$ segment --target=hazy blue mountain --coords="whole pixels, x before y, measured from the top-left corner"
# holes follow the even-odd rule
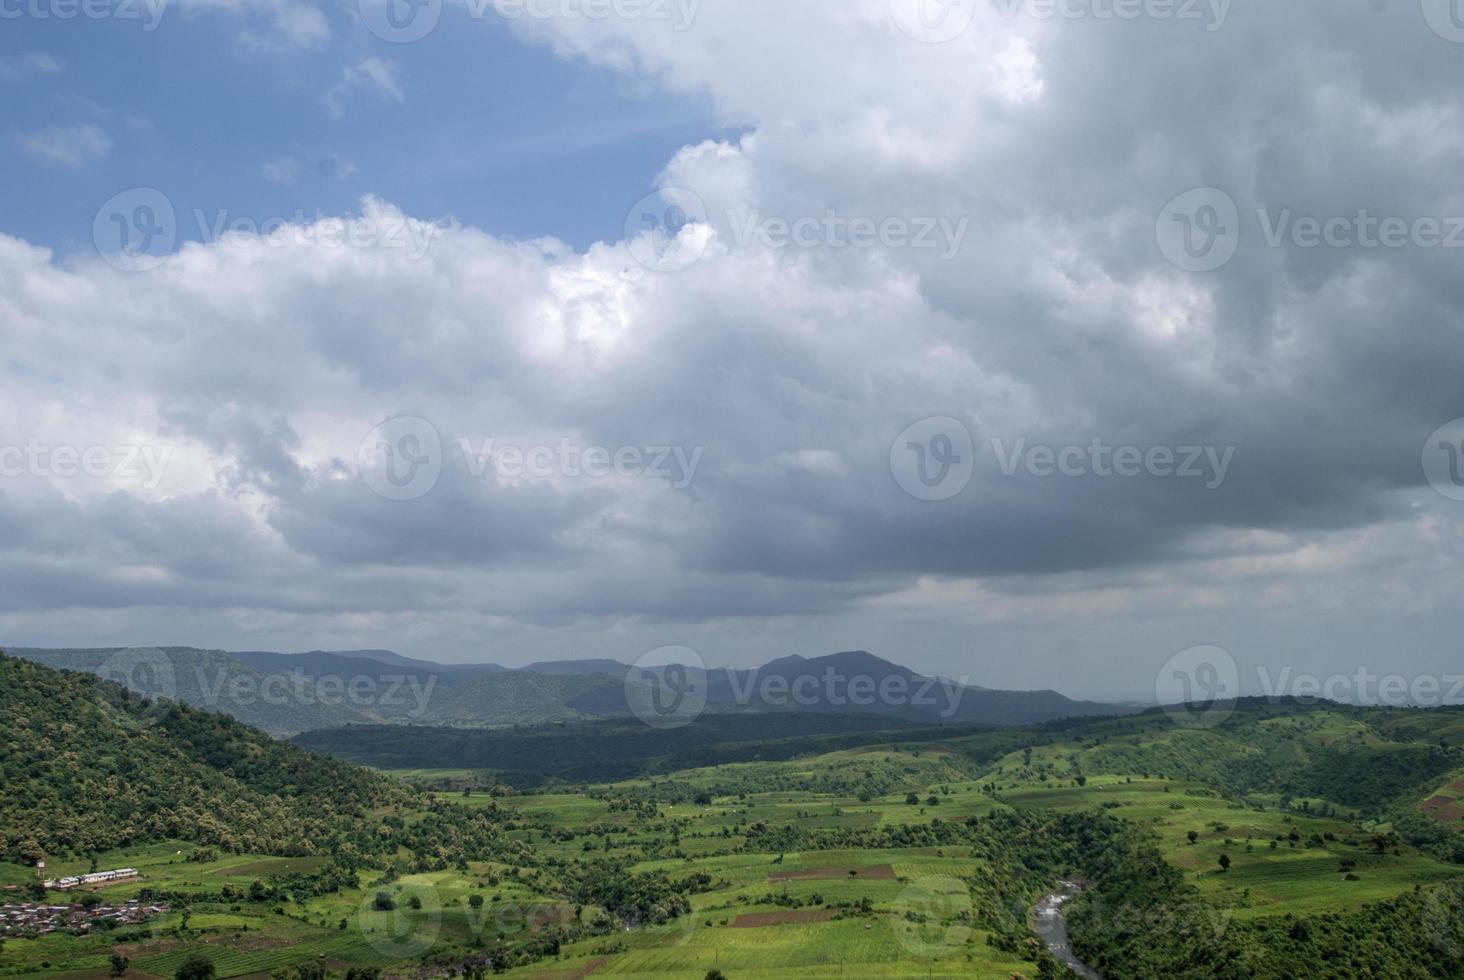
[[[650,703],[655,678],[630,677],[630,666],[610,659],[543,662],[510,671],[496,665],[443,665],[381,651],[237,652],[171,647],[167,648],[13,649],[11,654],[51,666],[97,673],[150,697],[164,697],[230,715],[279,737],[352,724],[399,724],[486,727],[626,716]],[[992,690],[928,677],[862,650],[817,657],[785,656],[753,669],[710,669],[702,677],[707,713],[780,712],[874,715],[920,725],[980,724],[1008,726],[1033,724],[1061,718],[1126,713],[1134,708],[1074,700],[1052,691],[1022,692]]]
[[[623,677],[631,665],[608,659],[588,659],[584,660],[545,661],[533,663],[521,669],[526,672],[559,675],[603,675]]]

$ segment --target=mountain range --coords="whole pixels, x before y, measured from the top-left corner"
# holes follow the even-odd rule
[[[495,664],[450,665],[406,657],[387,650],[312,651],[297,653],[207,650],[189,647],[63,649],[7,648],[9,654],[51,667],[92,672],[148,697],[159,697],[226,714],[278,737],[353,724],[486,727],[624,717],[654,702],[661,679],[655,672],[607,659],[540,662],[515,670]],[[1066,718],[1129,713],[1137,707],[1075,700],[1053,691],[1001,691],[921,674],[866,652],[855,651],[810,658],[787,656],[752,669],[686,669],[684,676],[704,699],[707,713],[788,712],[873,714],[921,725],[964,724],[1019,726]]]

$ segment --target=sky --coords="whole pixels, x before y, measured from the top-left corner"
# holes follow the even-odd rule
[[[340,0],[0,0],[0,644],[31,646],[189,645],[238,649],[386,648],[446,662],[612,657],[625,661],[673,644],[729,666],[856,648],[975,684],[1136,701],[1217,662],[1254,695],[1313,677],[1455,678],[1464,516],[1464,185],[1464,8],[1454,0],[982,0]]]

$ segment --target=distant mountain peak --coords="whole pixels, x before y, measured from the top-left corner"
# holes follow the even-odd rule
[[[537,662],[519,669],[524,672],[554,675],[594,675],[599,674],[622,675],[629,669],[629,665],[607,658],[594,659],[547,661]]]

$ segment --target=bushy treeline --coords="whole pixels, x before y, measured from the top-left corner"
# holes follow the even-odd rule
[[[691,908],[688,896],[705,890],[711,885],[711,878],[703,873],[697,873],[675,882],[663,873],[632,873],[623,863],[598,862],[583,871],[574,886],[574,898],[579,904],[600,906],[623,923],[632,926],[663,923],[689,912]]]
[[[1338,706],[1311,707],[1245,703],[1224,723],[1209,729],[1186,729],[1164,724],[1146,716],[1069,732],[1080,743],[1090,739],[1081,760],[1087,774],[1153,775],[1204,783],[1236,797],[1269,792],[1285,798],[1321,798],[1356,810],[1364,816],[1381,819],[1402,804],[1415,808],[1447,774],[1464,767],[1464,749],[1394,721],[1403,712]],[[1413,713],[1443,724],[1453,721],[1454,714]]]
[[[1235,919],[1228,910],[1208,904],[1171,869],[1161,870],[1146,858],[1112,868],[1094,887],[1067,906],[1067,918],[1076,955],[1105,975],[1116,977],[1170,977],[1179,980],[1293,980],[1304,977],[1371,978],[1375,980],[1455,980],[1464,976],[1464,886],[1459,882],[1421,887],[1390,900],[1370,904],[1355,912]]]

